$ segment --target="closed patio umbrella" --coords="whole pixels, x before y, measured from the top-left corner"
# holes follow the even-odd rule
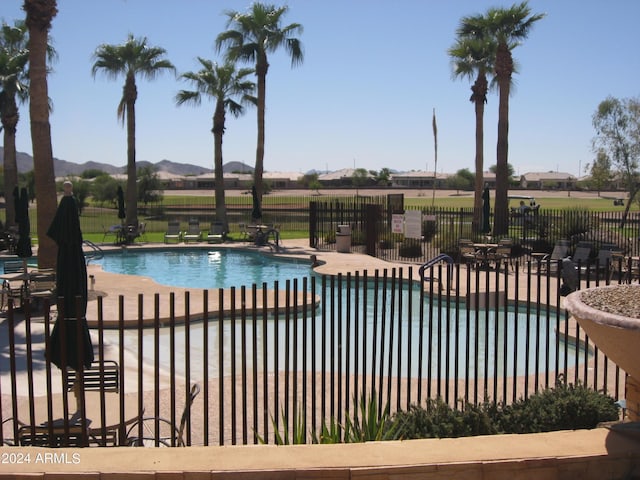
[[[93,348],[86,320],[87,296],[87,276],[86,265],[82,247],[83,242],[79,219],[79,212],[75,198],[71,195],[64,195],[61,200],[53,220],[46,234],[55,241],[58,246],[56,269],[56,290],[58,298],[58,318],[53,328],[48,353],[50,360],[60,368],[68,366],[76,370],[91,366],[94,356]],[[79,344],[78,327],[81,332]],[[60,325],[64,321],[64,328]]]
[[[482,198],[482,233],[490,233],[490,205],[489,188],[485,187],[483,191]]]
[[[26,266],[26,259],[32,256],[32,251],[30,235],[30,225],[28,207],[29,200],[28,199],[27,189],[23,187],[18,197],[17,192],[17,186],[14,192],[15,200],[15,216],[18,227],[18,234],[19,236],[16,247],[16,253],[18,257],[23,258]]]

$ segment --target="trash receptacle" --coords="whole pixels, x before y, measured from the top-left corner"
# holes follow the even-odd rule
[[[350,225],[338,225],[338,230],[336,234],[336,251],[340,253],[351,253],[351,229]]]

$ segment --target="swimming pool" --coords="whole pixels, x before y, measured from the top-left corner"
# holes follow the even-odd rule
[[[313,275],[309,262],[296,259],[292,260],[272,257],[256,252],[225,249],[214,250],[196,249],[171,249],[134,251],[129,249],[117,252],[106,252],[103,258],[92,262],[101,265],[105,271],[115,273],[146,276],[163,285],[187,288],[198,288],[207,289],[249,286],[255,283],[259,286],[265,281],[269,287],[276,280],[284,284],[287,279],[301,278]]]

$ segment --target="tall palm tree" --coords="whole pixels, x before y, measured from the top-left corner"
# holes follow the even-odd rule
[[[214,136],[214,161],[215,183],[216,217],[220,221],[224,223],[225,231],[229,231],[226,211],[223,172],[223,160],[222,147],[226,116],[227,111],[236,117],[240,116],[244,111],[243,104],[250,103],[256,104],[256,99],[252,95],[255,89],[255,83],[245,79],[247,76],[254,73],[254,69],[242,69],[236,70],[235,64],[231,62],[219,65],[212,61],[198,57],[202,68],[197,72],[189,72],[182,74],[181,78],[188,81],[194,86],[194,90],[181,90],[176,96],[176,103],[180,105],[189,103],[200,105],[204,96],[216,100],[213,122],[212,132]]]
[[[175,68],[171,62],[165,58],[166,50],[162,48],[149,46],[145,37],[136,38],[130,33],[126,42],[120,45],[101,44],[95,51],[93,57],[95,61],[92,67],[92,73],[94,77],[98,72],[102,72],[109,78],[116,79],[122,75],[125,79],[123,94],[117,109],[118,118],[124,123],[126,117],[127,133],[127,175],[126,198],[126,224],[137,226],[138,222],[137,213],[137,203],[135,135],[135,103],[137,99],[136,77],[139,76],[148,80],[152,80],[165,71],[175,72]]]
[[[531,10],[526,1],[519,4],[515,4],[508,8],[490,8],[483,17],[481,32],[475,32],[483,36],[487,34],[494,38],[497,45],[496,57],[494,71],[499,91],[499,113],[497,137],[496,162],[497,167],[496,178],[495,211],[493,231],[495,235],[505,235],[508,231],[508,141],[509,119],[509,100],[512,77],[514,70],[514,61],[511,51],[527,38],[534,24],[545,16],[544,14],[531,14]]]
[[[489,83],[488,76],[491,76],[492,69],[495,59],[496,46],[490,37],[484,36],[477,38],[468,37],[464,35],[468,22],[473,21],[473,17],[466,17],[461,20],[461,24],[457,31],[458,37],[454,45],[447,52],[452,59],[453,71],[453,77],[476,78],[471,88],[472,94],[469,100],[474,104],[476,121],[475,142],[475,169],[473,231],[480,231],[480,218],[482,210],[482,196],[484,185],[483,171],[484,167],[484,127],[483,123],[484,107],[487,101],[487,93],[489,89]]]
[[[57,247],[55,243],[46,233],[55,215],[57,202],[49,117],[49,104],[47,74],[47,58],[49,51],[48,33],[53,19],[57,13],[57,0],[24,0],[23,8],[26,13],[26,24],[28,29],[29,71],[29,89],[30,123],[35,177],[36,199],[38,207],[37,223],[38,241],[38,265],[42,268],[54,268],[56,261]]]
[[[5,223],[10,226],[15,224],[15,207],[14,196],[10,194],[18,184],[18,178],[15,139],[19,117],[18,103],[25,103],[28,99],[28,76],[27,65],[29,58],[29,53],[27,47],[27,28],[24,21],[17,21],[14,26],[3,23],[0,29],[0,119],[3,131],[4,159],[4,189],[5,195],[6,219]]]
[[[266,78],[269,66],[268,59],[268,54],[277,51],[280,47],[284,47],[290,56],[292,67],[301,64],[304,58],[301,41],[293,36],[303,32],[302,25],[295,23],[285,26],[281,26],[281,20],[288,10],[287,6],[278,7],[255,2],[247,13],[232,11],[225,12],[228,17],[227,26],[228,30],[218,35],[216,45],[219,51],[223,46],[227,47],[226,55],[230,61],[241,60],[254,63],[257,80],[257,138],[256,159],[254,173],[254,182],[258,198],[261,199],[264,190],[263,185],[265,130]]]

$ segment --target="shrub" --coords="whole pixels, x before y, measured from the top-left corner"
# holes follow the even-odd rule
[[[497,407],[487,402],[477,406],[470,404],[466,404],[463,410],[455,410],[441,399],[429,399],[424,408],[413,404],[407,412],[399,411],[392,417],[398,431],[398,435],[404,439],[435,438],[451,438],[469,436],[494,434],[498,433],[495,419]]]
[[[521,399],[509,406],[504,407],[501,417],[501,430],[507,433],[532,433],[559,430],[570,430],[595,428],[600,422],[618,420],[619,412],[612,397],[597,392],[579,384],[575,385],[565,383],[558,381],[555,387],[540,392],[526,399]]]
[[[407,412],[399,411],[392,418],[398,436],[405,439],[457,437],[506,433],[534,433],[561,430],[587,429],[594,428],[601,422],[619,420],[619,411],[612,397],[597,392],[581,385],[567,385],[560,379],[554,388],[545,390],[507,406],[486,401],[478,406],[467,404],[460,410],[456,410],[440,399],[428,400],[425,407],[412,405]]]

